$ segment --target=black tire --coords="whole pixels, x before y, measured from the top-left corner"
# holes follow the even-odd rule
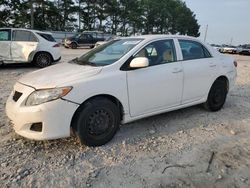
[[[73,49],[77,49],[77,45],[74,41],[71,45],[72,50]]]
[[[92,50],[95,46],[96,45],[91,45],[90,47]]]
[[[209,92],[207,100],[203,105],[207,110],[215,112],[215,111],[219,111],[223,106],[226,100],[228,90],[227,87],[227,82],[224,80],[216,80],[212,86]]]
[[[43,68],[51,65],[53,60],[51,55],[50,54],[45,52],[41,52],[41,53],[36,54],[34,58],[34,61],[35,65],[41,68]]]
[[[105,144],[113,138],[117,131],[119,127],[120,121],[120,117],[119,108],[111,101],[103,97],[99,97],[86,102],[83,104],[77,112],[72,126],[79,138],[82,144],[89,146],[100,146]]]

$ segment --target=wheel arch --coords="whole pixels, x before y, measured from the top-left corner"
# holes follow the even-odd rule
[[[229,80],[227,76],[223,75],[221,76],[220,76],[214,81],[219,80],[227,82],[226,83],[227,89],[227,93],[229,91],[229,87],[230,83],[229,85]]]
[[[78,47],[79,45],[79,43],[78,42],[74,40],[75,41],[71,41],[70,45],[74,44],[73,43],[77,45]]]
[[[116,97],[112,95],[108,94],[97,94],[99,95],[95,95],[90,97],[80,104],[80,105],[74,113],[72,117],[70,127],[74,129],[75,131],[76,129],[76,127],[74,127],[74,123],[79,112],[82,106],[87,102],[94,99],[99,98],[105,98],[111,101],[112,102],[118,107],[120,115],[121,121],[123,120],[124,112],[124,108],[120,100]]]
[[[227,93],[229,90],[229,80],[227,76],[226,75],[222,75],[218,77],[217,77],[213,82],[209,89],[209,92],[215,82],[218,81],[225,81],[227,86]]]
[[[40,54],[42,53],[46,53],[46,54],[50,55],[51,58],[53,62],[55,61],[51,53],[47,51],[38,51],[34,53],[33,56],[32,61],[34,61],[35,57]]]

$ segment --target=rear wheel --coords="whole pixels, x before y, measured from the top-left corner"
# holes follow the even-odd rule
[[[76,129],[77,135],[79,136],[81,143],[90,146],[100,146],[105,144],[113,138],[119,127],[120,120],[120,116],[119,109],[114,103],[107,99],[102,97],[98,97],[87,102],[79,109],[75,118],[73,125]]]
[[[34,58],[34,61],[35,65],[41,68],[49,66],[52,64],[52,58],[50,54],[48,53],[42,52],[37,54],[36,54]]]
[[[214,111],[219,111],[223,106],[225,102],[227,95],[227,82],[224,80],[216,80],[212,86],[209,92],[207,100],[204,104],[204,106],[207,110]]]

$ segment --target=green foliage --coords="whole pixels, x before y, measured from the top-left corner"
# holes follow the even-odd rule
[[[76,30],[80,31],[85,30],[100,30],[115,34],[119,33],[125,36],[137,33],[141,33],[146,34],[150,33],[173,34],[178,34],[196,36],[200,36],[199,29],[200,28],[195,15],[186,5],[182,0],[0,0],[0,27],[6,26],[23,27],[31,27],[32,25],[31,20],[32,14],[34,19],[34,28],[44,30],[53,30],[72,31]]]
[[[8,1],[9,0],[0,0],[0,27],[4,27],[7,26],[7,27],[11,25],[10,23],[11,15],[11,7]]]

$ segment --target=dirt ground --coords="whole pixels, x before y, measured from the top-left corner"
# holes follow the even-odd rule
[[[225,106],[221,111],[213,113],[209,112],[198,106],[184,109],[148,118],[121,126],[119,132],[111,142],[104,146],[96,148],[81,146],[76,138],[61,139],[52,141],[31,141],[16,135],[13,130],[10,122],[5,114],[5,102],[14,84],[23,74],[37,69],[31,66],[6,66],[0,68],[0,171],[0,187],[99,187],[117,188],[122,187],[154,187],[158,188],[167,187],[187,187],[208,188],[213,187],[246,188],[250,187],[250,56],[234,56],[238,61],[238,75],[236,88],[228,96]],[[63,55],[61,62],[66,61],[86,52],[86,49],[71,50],[62,49]]]

